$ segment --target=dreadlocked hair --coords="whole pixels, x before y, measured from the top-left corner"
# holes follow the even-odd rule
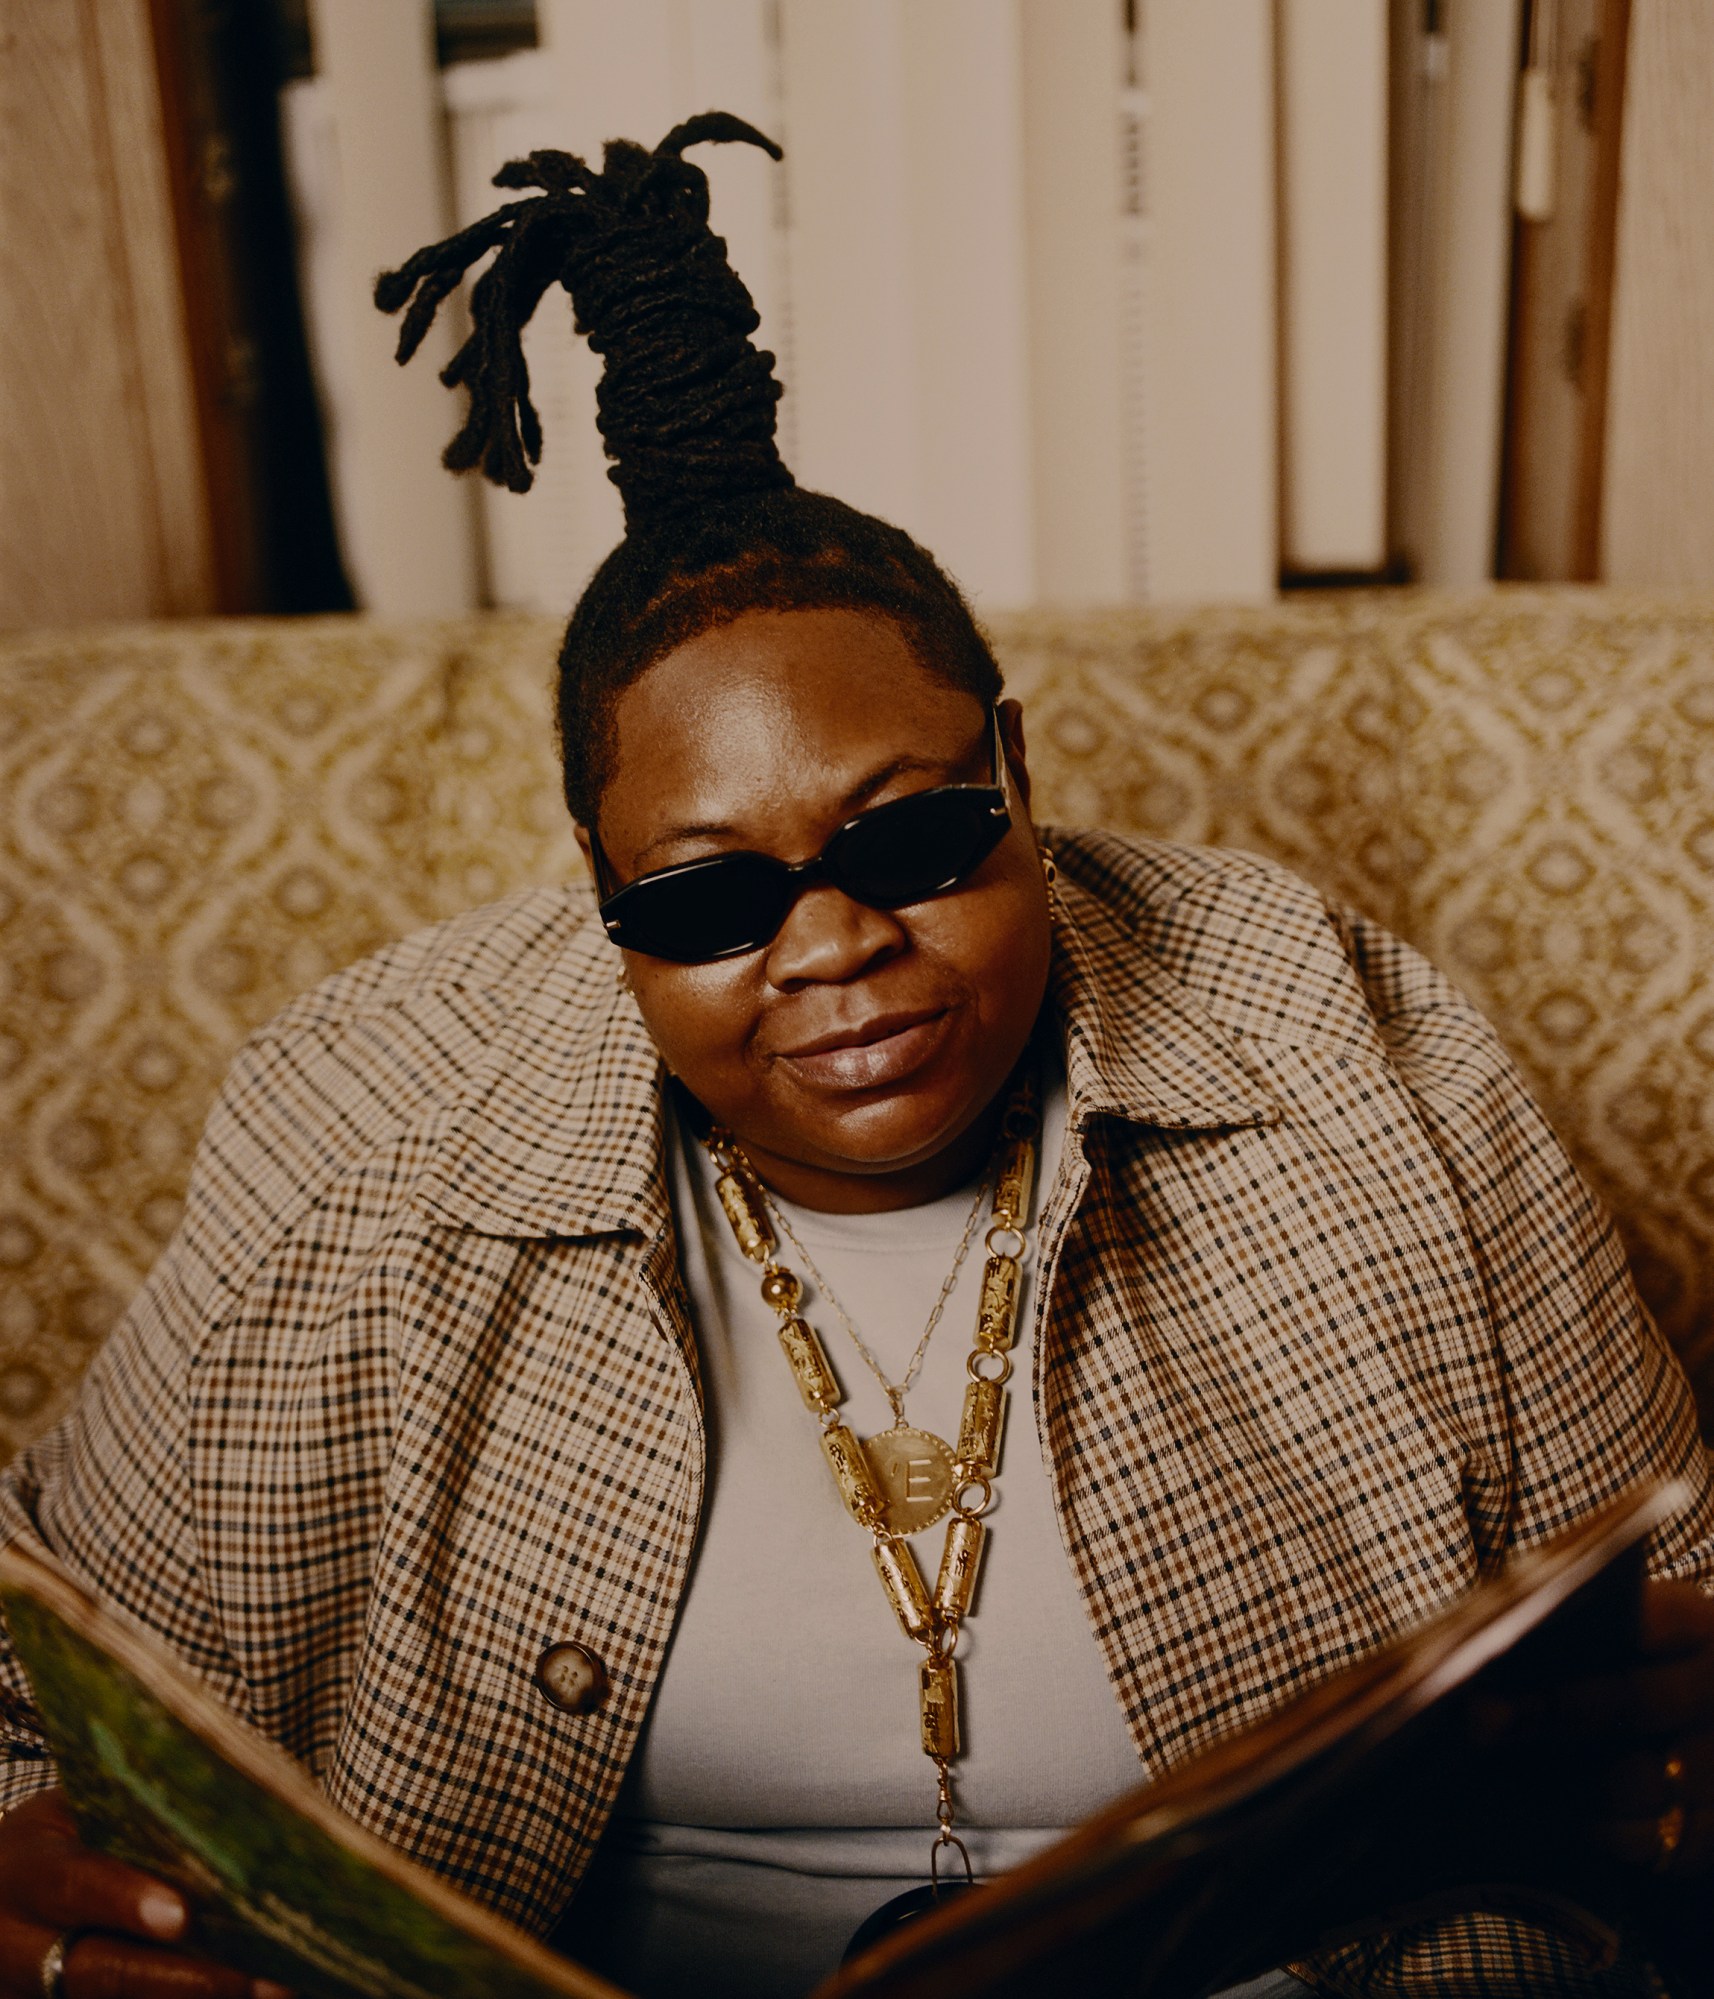
[[[572,299],[576,326],[604,361],[596,419],[624,507],[625,537],[598,569],[572,615],[560,656],[557,708],[567,804],[576,820],[590,826],[611,766],[612,713],[619,694],[656,660],[698,634],[754,610],[853,608],[893,618],[928,671],[991,702],[1000,692],[999,668],[956,584],[907,533],[829,497],[801,491],[777,453],[775,357],[750,341],[760,319],[710,224],[707,176],[682,154],[701,142],[755,144],[778,160],[780,147],[734,115],[710,111],[675,127],[652,152],[626,139],[607,142],[600,173],[572,154],[541,150],[501,168],[495,186],[542,190],[419,252],[375,284],[377,306],[404,313],[397,350],[401,364],[416,352],[441,306],[476,262],[494,253],[470,295],[471,332],[440,377],[469,391],[468,416],[442,456],[455,472],[478,466],[490,481],[521,493],[531,486],[543,446],[521,336],[548,288],[558,282]]]

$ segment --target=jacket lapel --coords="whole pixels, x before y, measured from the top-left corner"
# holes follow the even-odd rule
[[[1263,1713],[1469,1586],[1479,1566],[1464,1509],[1465,1485],[1503,1430],[1503,1394],[1471,1356],[1487,1314],[1454,1189],[1384,1051],[1353,974],[1313,893],[1293,882],[1265,891],[1272,907],[1126,919],[1119,896],[1069,893],[1072,924],[1056,969],[1056,996],[1065,1026],[1071,1133],[1062,1187],[1045,1221],[1037,1402],[1074,1564],[1141,1755],[1156,1771]],[[1174,977],[1175,935],[1194,924],[1197,991]]]
[[[704,1435],[694,1346],[679,1287],[666,1186],[659,1061],[631,1001],[615,985],[611,946],[588,924],[497,1034],[419,1187],[416,1204],[427,1222],[421,1246],[376,1280],[399,1350],[395,1435],[364,1635],[327,1788],[335,1801],[514,1919],[538,1931],[550,1925],[610,1809],[647,1707],[688,1571],[702,1495]],[[565,1642],[585,1646],[606,1669],[607,1699],[588,1715],[557,1711],[534,1679],[542,1651]],[[433,1810],[424,1811],[423,1770],[434,1770]]]

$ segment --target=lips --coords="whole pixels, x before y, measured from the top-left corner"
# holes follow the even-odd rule
[[[917,1010],[876,1014],[861,1022],[844,1025],[780,1053],[778,1058],[806,1079],[825,1087],[843,1090],[874,1089],[901,1081],[920,1067],[938,1048],[950,1017],[945,1009]]]

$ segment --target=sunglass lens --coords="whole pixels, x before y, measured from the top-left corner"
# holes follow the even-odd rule
[[[1005,834],[1010,820],[994,809],[994,794],[984,788],[947,788],[916,794],[870,810],[843,832],[829,868],[857,899],[882,907],[899,907],[947,890],[980,865]]]
[[[674,872],[646,879],[619,893],[608,906],[617,941],[627,948],[683,963],[706,962],[755,948],[776,933],[784,910],[785,870],[760,855],[717,856]]]

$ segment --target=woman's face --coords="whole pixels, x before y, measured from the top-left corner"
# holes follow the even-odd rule
[[[1046,987],[1050,931],[1045,885],[1030,824],[1019,712],[1002,704],[1012,796],[1012,827],[983,864],[950,893],[897,911],[868,909],[826,882],[802,893],[773,942],[739,957],[693,966],[627,952],[628,971],[642,1014],[668,1066],[718,1121],[736,1132],[762,1176],[786,1197],[831,1210],[878,1210],[933,1198],[974,1172],[988,1145],[992,1111],[1032,1030]],[[837,609],[751,613],[688,642],[653,665],[618,698],[613,771],[600,803],[598,832],[618,881],[726,850],[754,850],[794,863],[816,856],[839,825],[863,809],[939,784],[989,781],[991,732],[981,700],[928,674],[896,624],[878,614]]]

